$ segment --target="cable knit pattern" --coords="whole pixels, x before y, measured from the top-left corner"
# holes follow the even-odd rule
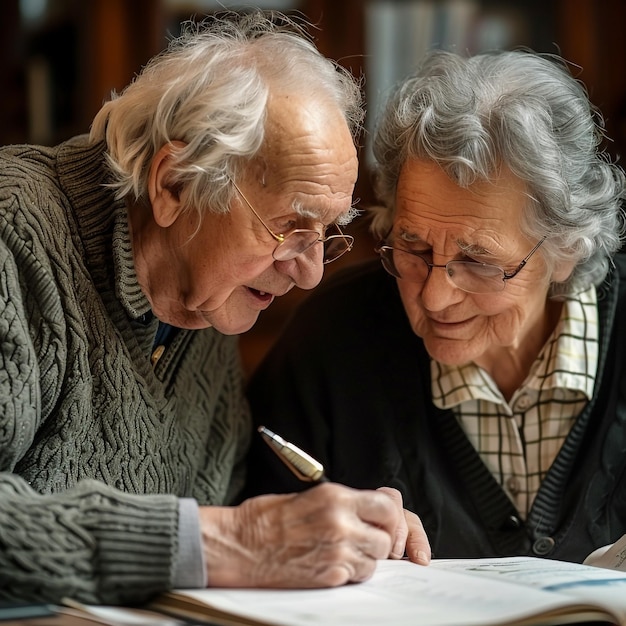
[[[77,599],[93,602],[139,601],[169,586],[177,548],[178,496],[194,497],[202,504],[228,504],[241,486],[240,463],[248,442],[248,412],[243,397],[236,339],[212,330],[180,331],[153,370],[149,359],[159,320],[142,321],[150,307],[136,280],[124,202],[115,201],[106,186],[102,145],[88,145],[85,138],[77,138],[56,148],[13,146],[0,150],[0,489],[0,597],[59,601],[59,594],[73,587]]]

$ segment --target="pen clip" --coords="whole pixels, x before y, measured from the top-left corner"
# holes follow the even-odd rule
[[[299,480],[307,482],[321,482],[326,480],[324,473],[324,468],[322,464],[293,444],[287,441],[264,426],[259,426],[258,430],[264,440],[277,455],[281,460]]]

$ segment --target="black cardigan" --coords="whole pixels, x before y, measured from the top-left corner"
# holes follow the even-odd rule
[[[618,322],[626,312],[626,258],[620,257],[605,284],[599,290],[600,358],[593,399],[578,418],[540,488],[527,520],[521,520],[512,503],[483,463],[450,411],[437,409],[431,401],[430,359],[421,340],[411,331],[394,279],[386,274],[377,260],[337,272],[305,301],[251,381],[248,391],[256,425],[263,424],[320,459],[332,480],[358,488],[394,487],[402,491],[405,507],[420,515],[436,558],[534,555],[580,562],[597,547],[616,541],[626,530],[626,324]],[[246,495],[303,489],[257,435],[253,438]]]

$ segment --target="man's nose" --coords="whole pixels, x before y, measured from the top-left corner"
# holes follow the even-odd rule
[[[320,242],[296,257],[287,261],[275,261],[275,266],[277,270],[289,276],[298,288],[305,289],[311,289],[318,285],[322,279],[324,270],[323,257],[323,246]]]

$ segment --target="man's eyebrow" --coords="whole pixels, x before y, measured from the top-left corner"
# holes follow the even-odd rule
[[[338,216],[333,222],[340,226],[344,226],[349,224],[357,217],[361,214],[361,211],[355,206],[358,201],[354,201],[348,210]],[[307,208],[299,200],[295,200],[292,204],[292,208],[298,215],[307,219],[320,220],[319,212]]]
[[[313,210],[306,207],[302,202],[298,200],[294,200],[292,203],[292,210],[300,216],[309,219],[319,219],[319,214]]]

